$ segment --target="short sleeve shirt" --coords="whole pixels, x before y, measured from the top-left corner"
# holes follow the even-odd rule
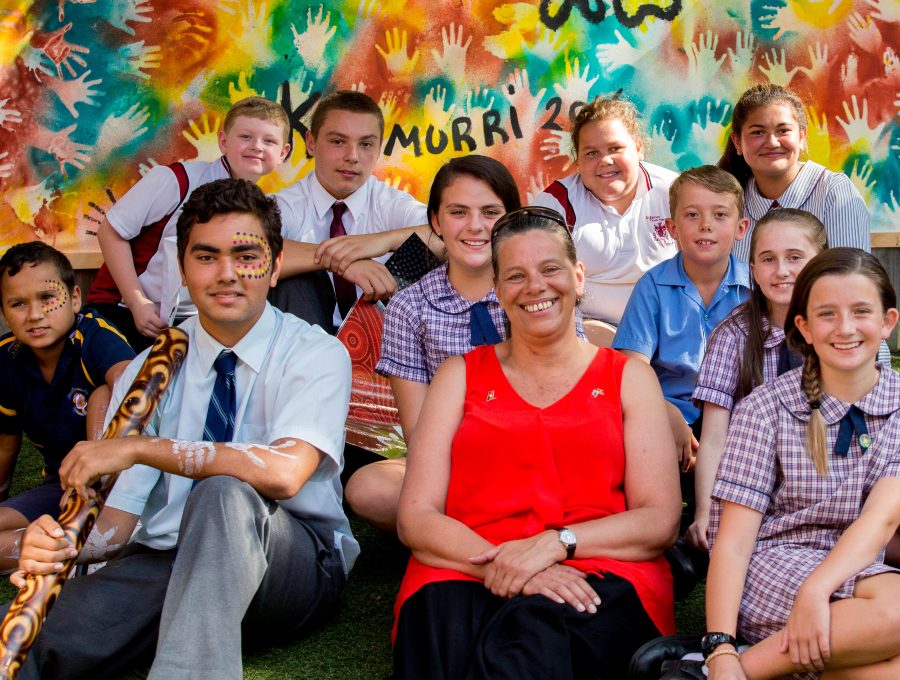
[[[176,237],[176,224],[181,211],[180,203],[181,193],[175,173],[168,166],[155,166],[128,191],[106,214],[112,228],[124,239],[131,241],[140,235],[144,228],[171,214],[163,230],[157,251],[150,259],[144,272],[139,275],[138,280],[146,297],[157,304],[163,302],[164,293],[171,291],[178,294],[180,301],[177,315],[188,315],[196,312],[186,290],[178,286],[166,286],[166,280],[180,281],[180,272],[176,258],[162,248],[163,239]],[[197,186],[232,176],[223,156],[215,162],[187,162],[182,164],[188,177],[188,196]],[[170,308],[175,303],[174,299],[165,301]]]
[[[66,339],[51,382],[47,383],[42,375],[32,350],[8,332],[0,341],[0,432],[7,434],[25,433],[44,457],[44,476],[56,476],[62,460],[77,442],[86,439],[87,400],[97,386],[105,384],[107,371],[116,363],[131,360],[135,354],[122,335],[108,322],[94,313],[78,314],[75,324]]]
[[[660,382],[665,398],[679,409],[688,424],[694,423],[700,411],[691,401],[698,371],[711,333],[749,294],[749,268],[730,254],[728,268],[709,306],[705,305],[697,289],[685,272],[681,252],[677,256],[652,268],[639,280],[629,301],[612,345],[614,349],[635,351],[649,358]]]
[[[678,173],[647,163],[641,163],[636,197],[623,215],[599,200],[586,188],[578,172],[563,178],[546,189],[534,199],[534,204],[556,209],[566,218],[571,227],[578,258],[585,265],[586,285],[582,308],[585,317],[618,324],[635,283],[648,269],[676,255],[677,249],[665,226],[665,219],[670,216],[668,190]]]
[[[799,172],[782,196],[776,199],[780,207],[806,210],[820,219],[826,228],[829,247],[856,247],[869,252],[871,248],[871,218],[865,203],[854,185],[845,174],[833,172],[818,163],[808,161],[802,164]],[[750,222],[745,238],[735,242],[732,252],[743,261],[749,261],[750,236],[756,224],[773,206],[773,200],[761,195],[753,177],[745,185],[745,215]]]
[[[342,491],[338,475],[343,463],[344,424],[348,410],[350,387],[350,359],[342,344],[322,330],[268,305],[254,327],[232,348],[238,358],[236,370],[237,407],[233,442],[266,445],[280,439],[300,439],[317,448],[324,455],[315,473],[295,496],[278,502],[298,519],[329,527],[333,535],[333,546],[348,572],[360,550],[341,506]],[[145,430],[146,435],[189,441],[200,441],[216,376],[213,364],[223,347],[205,331],[196,316],[180,325],[189,334],[189,354]],[[157,550],[176,546],[182,513],[193,480],[139,464],[122,472],[106,504],[141,517],[141,526],[132,539]],[[118,403],[143,361],[146,351],[133,362],[117,385],[112,403]]]
[[[446,264],[431,271],[417,282],[396,294],[386,308],[382,338],[382,352],[376,370],[383,375],[391,375],[415,382],[430,383],[437,369],[447,357],[464,355],[472,350],[470,327],[470,310],[475,303],[460,296],[449,282]],[[493,289],[481,301],[486,307],[501,338],[506,338],[506,318]]]
[[[341,220],[347,235],[356,235],[376,233],[427,224],[427,208],[410,195],[370,176],[363,185],[347,198],[340,200],[348,207]],[[321,243],[329,238],[334,204],[337,200],[320,184],[314,170],[300,180],[274,194],[281,212],[282,234],[285,239],[309,243]],[[334,321],[336,327],[340,327],[341,317],[335,304]],[[375,259],[382,262],[387,259],[386,255]],[[362,290],[357,287],[357,295],[362,294]]]
[[[702,409],[702,402],[709,402],[729,410],[733,408],[739,383],[740,367],[748,337],[747,330],[737,318],[738,311],[736,308],[716,330],[710,340],[703,357],[692,398],[695,405]],[[770,327],[767,319],[763,316],[759,321],[766,338],[763,343],[763,361],[762,372],[763,382],[768,382],[777,377],[780,347],[785,337],[784,330],[776,326]]]

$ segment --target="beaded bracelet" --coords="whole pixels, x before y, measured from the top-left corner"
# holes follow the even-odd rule
[[[717,657],[721,656],[730,655],[735,657],[740,658],[740,653],[736,649],[730,648],[726,648],[717,650],[712,653],[706,658],[705,663],[708,666],[710,662]]]

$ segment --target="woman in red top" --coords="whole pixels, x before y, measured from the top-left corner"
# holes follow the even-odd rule
[[[650,638],[674,631],[671,575],[661,553],[675,541],[680,513],[679,488],[672,436],[658,382],[651,368],[609,349],[600,349],[576,338],[573,312],[584,287],[584,274],[562,217],[551,210],[530,207],[511,212],[497,221],[491,236],[496,293],[511,325],[508,341],[447,360],[435,375],[410,444],[408,468],[399,509],[399,535],[413,552],[398,598],[395,649],[395,677],[441,679],[466,678],[622,678],[633,651]]]

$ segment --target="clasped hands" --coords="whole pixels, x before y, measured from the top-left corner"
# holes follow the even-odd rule
[[[575,568],[561,563],[566,557],[566,550],[559,540],[557,530],[548,530],[529,538],[505,542],[486,550],[478,555],[468,558],[471,564],[485,566],[484,585],[494,594],[500,597],[509,598],[519,595],[542,595],[560,604],[567,603],[580,612],[596,613],[600,598],[586,580],[587,575]]]

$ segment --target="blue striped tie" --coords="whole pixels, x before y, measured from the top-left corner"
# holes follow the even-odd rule
[[[215,360],[214,365],[217,375],[209,403],[203,434],[203,440],[217,442],[229,442],[233,439],[236,409],[235,371],[237,358],[232,350],[223,350]]]

